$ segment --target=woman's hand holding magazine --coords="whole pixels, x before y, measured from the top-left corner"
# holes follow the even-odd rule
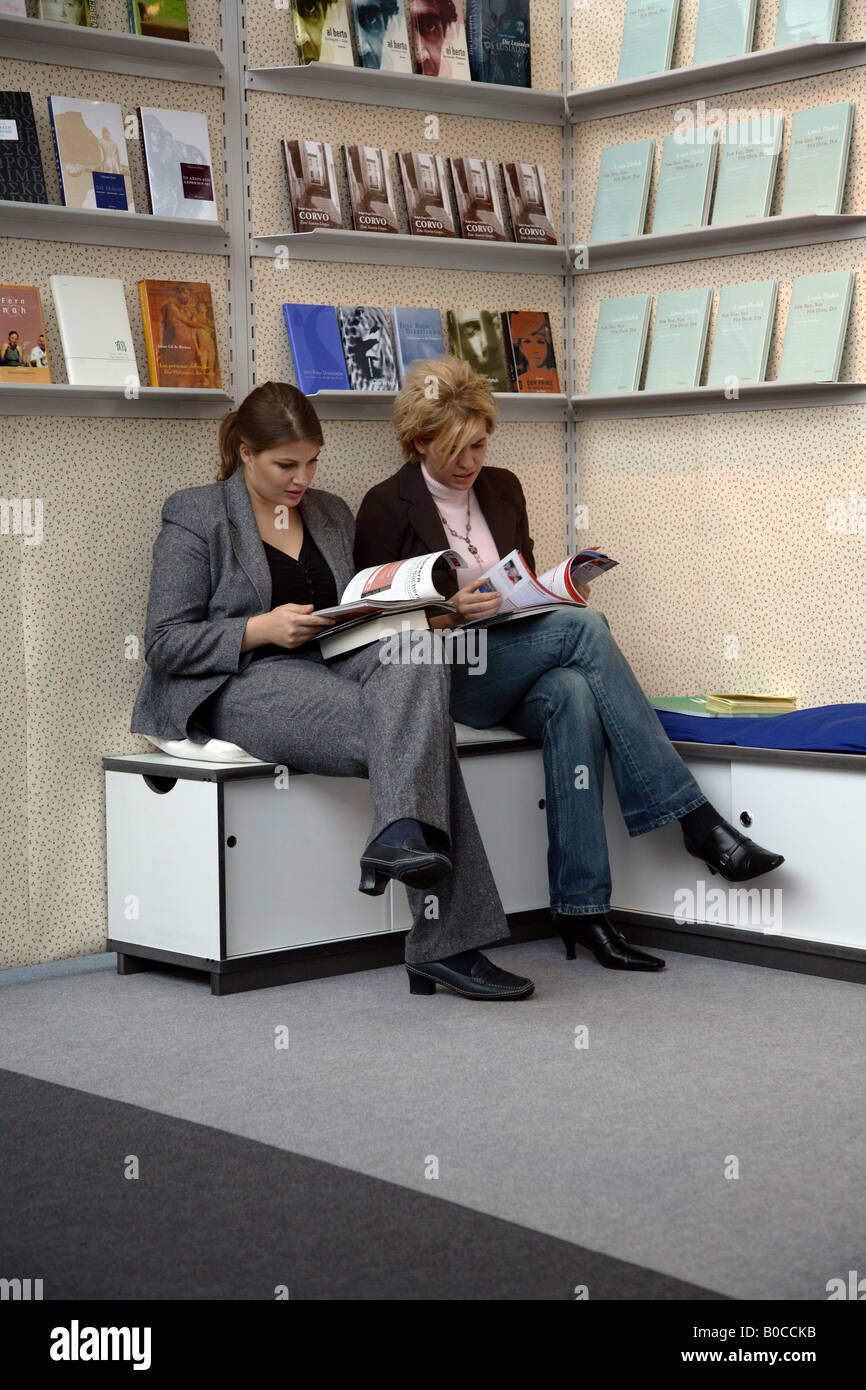
[[[355,575],[344,591],[339,606],[316,610],[316,618],[334,618],[334,626],[320,636],[320,648],[324,658],[329,659],[377,640],[381,635],[395,631],[394,617],[399,617],[398,627],[430,629],[429,612],[453,614],[453,605],[437,590],[437,576],[450,569],[457,569],[462,562],[460,555],[450,549],[367,568]]]

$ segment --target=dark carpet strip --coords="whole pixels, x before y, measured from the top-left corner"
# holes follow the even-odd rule
[[[277,1286],[287,1286],[291,1300],[572,1300],[576,1285],[587,1285],[590,1299],[647,1300],[722,1299],[721,1295],[444,1200],[422,1193],[216,1129],[0,1069],[0,1278],[43,1278],[45,1300],[140,1299],[273,1300]],[[123,1176],[131,1155],[138,1159],[138,1179]]]

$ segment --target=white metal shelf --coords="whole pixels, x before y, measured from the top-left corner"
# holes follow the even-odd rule
[[[0,14],[0,54],[4,58],[29,61],[207,85],[221,85],[225,76],[219,54],[210,46],[115,31]]]
[[[13,382],[1,382],[0,387],[0,416],[33,416],[50,415],[74,417],[157,418],[222,418],[233,405],[231,395],[221,390],[140,386],[137,397],[128,399],[122,386],[86,386],[63,383],[40,383],[26,386]]]
[[[309,232],[276,234],[252,238],[253,256],[363,264],[416,266],[457,270],[554,275],[565,276],[568,265],[568,251],[563,245],[526,245],[521,243],[477,241],[460,238],[441,238],[392,233],[363,232],[346,229],[317,229]]]
[[[247,88],[253,91],[273,92],[366,104],[407,108],[491,119],[562,125],[567,121],[564,93],[486,83],[314,62],[306,65],[254,68],[247,71]]]
[[[705,386],[687,390],[575,395],[571,397],[571,408],[577,421],[714,413],[734,411],[866,404],[866,382],[767,381],[740,385],[738,398],[726,399],[724,388]]]
[[[381,420],[390,418],[396,392],[344,391],[321,391],[310,396],[310,400],[320,418],[334,420]],[[568,416],[568,399],[564,394],[534,393],[497,393],[493,394],[496,401],[500,420],[504,422],[527,421],[545,422],[564,422]]]
[[[61,205],[0,200],[0,222],[5,236],[83,244],[156,249],[182,253],[227,254],[231,248],[227,232],[219,222],[158,216],[142,213],[108,209],[85,209]]]
[[[812,76],[866,63],[866,41],[843,41],[827,43],[812,41],[757,51],[719,61],[668,70],[636,79],[610,83],[569,92],[566,101],[571,118],[575,121],[603,118],[675,103]]]

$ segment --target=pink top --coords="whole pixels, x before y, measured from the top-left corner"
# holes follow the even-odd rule
[[[459,586],[464,586],[496,563],[500,556],[494,539],[472,488],[467,491],[450,487],[431,476],[421,462],[420,467],[422,475],[445,527],[449,547],[462,556],[466,562],[456,573]],[[480,561],[474,558],[461,538],[467,536],[467,496],[469,503],[469,538],[479,553]],[[458,535],[452,535],[449,525]]]

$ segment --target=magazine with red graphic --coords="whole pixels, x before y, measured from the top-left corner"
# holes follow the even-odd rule
[[[566,559],[540,577],[536,576],[519,551],[515,549],[478,577],[484,581],[476,592],[497,592],[503,597],[500,609],[490,618],[478,620],[465,626],[487,626],[520,617],[534,616],[566,606],[583,607],[587,605],[578,588],[619,563],[598,551],[584,550]],[[472,582],[471,573],[465,582]]]
[[[315,611],[317,616],[334,618],[337,622],[318,639],[324,658],[332,657],[374,641],[389,625],[390,616],[398,614],[410,626],[429,627],[428,612],[445,613],[454,611],[453,605],[440,593],[437,586],[442,575],[459,567],[462,558],[454,550],[445,550],[367,568],[355,575],[344,591],[339,605]]]

